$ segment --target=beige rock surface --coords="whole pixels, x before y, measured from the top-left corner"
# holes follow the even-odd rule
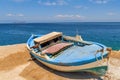
[[[28,60],[30,57],[29,53],[26,47],[26,44],[15,44],[17,45],[1,46],[0,47],[0,80],[101,80],[100,77],[95,76],[90,73],[81,72],[77,73],[68,73],[56,71],[51,69],[47,67],[35,60],[36,61],[28,61]],[[112,54],[110,55],[109,68],[108,73],[109,71],[109,76],[112,78],[109,80],[120,80],[120,73],[119,75],[120,69],[120,51],[112,51]]]

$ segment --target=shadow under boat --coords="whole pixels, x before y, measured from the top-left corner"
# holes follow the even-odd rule
[[[79,72],[64,72],[55,70],[48,67],[38,61],[39,60],[34,59],[33,60],[38,66],[43,68],[48,71],[60,76],[63,77],[71,79],[92,79],[90,78],[94,79],[101,80],[103,79],[101,77],[89,72],[83,72],[85,71]]]

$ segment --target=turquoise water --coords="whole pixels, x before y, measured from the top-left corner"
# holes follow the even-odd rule
[[[16,24],[0,24],[0,45],[6,45],[22,43],[26,43],[27,39],[32,35],[30,34],[44,34],[54,31],[58,31],[62,32],[66,35],[68,35],[75,36],[76,34],[76,30],[77,30],[79,34],[83,37],[84,40],[92,41],[101,43],[109,47],[111,47],[115,50],[120,50],[120,23],[118,22],[80,22],[82,23],[76,22],[71,22],[73,23],[67,22],[69,23],[32,23]]]

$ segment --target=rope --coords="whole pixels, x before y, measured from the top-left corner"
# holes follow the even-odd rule
[[[107,48],[106,51],[108,51],[107,61],[108,69],[108,70],[104,76],[104,80],[107,78],[109,80],[111,80],[111,77],[109,71],[108,73],[109,69],[109,59],[112,49],[111,48]]]
[[[103,77],[103,80],[107,80],[105,79],[110,80],[111,80],[111,77],[109,71],[108,73],[109,69],[109,59],[112,49],[110,48],[106,48],[106,51],[108,51],[107,62],[108,69],[106,73]],[[105,61],[104,59],[103,61],[103,57],[104,49],[100,49],[102,50],[97,50],[95,54],[96,60],[99,61],[96,55],[98,52],[101,52],[101,55],[102,61],[106,62]],[[102,64],[101,61],[99,64],[103,65]]]
[[[97,50],[95,54],[96,59],[98,63],[102,65],[102,62],[99,62],[99,61],[96,55],[100,52],[101,52],[101,57],[102,61],[106,62],[104,61],[106,60],[102,60],[104,59],[103,56],[104,49],[100,49],[102,50]]]

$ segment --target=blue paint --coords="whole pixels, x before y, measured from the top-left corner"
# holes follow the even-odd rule
[[[97,57],[100,61],[102,58],[101,59],[101,54],[100,52],[98,53],[97,54],[95,58],[95,55],[96,51],[104,48],[105,50],[106,48],[107,47],[103,45],[95,42],[91,42],[94,44],[90,45],[87,45],[83,47],[77,46],[75,45],[61,52],[60,55],[59,55],[56,57],[49,60],[47,60],[36,55],[32,53],[31,54],[36,58],[40,60],[51,64],[65,66],[78,66],[86,64],[93,62],[97,61],[96,60],[96,58]],[[38,37],[42,36],[40,35],[36,36],[32,36],[28,39],[27,43],[29,47],[30,45],[30,47],[34,45],[33,39],[37,37]],[[106,52],[103,53],[104,58],[107,57],[108,53]]]
[[[75,46],[72,47],[66,50],[61,52],[61,54],[54,59],[52,60],[55,62],[69,63],[80,62],[84,61],[88,61],[96,57],[95,56],[96,51],[102,49],[100,46],[93,44],[94,45],[87,46],[87,45],[83,47]],[[98,52],[97,57],[101,56],[101,53],[99,53]]]

